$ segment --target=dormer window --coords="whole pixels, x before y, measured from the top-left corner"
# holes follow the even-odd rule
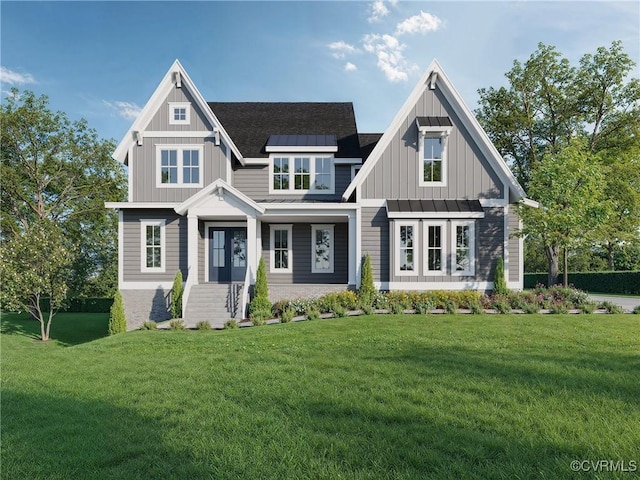
[[[190,115],[191,107],[190,103],[186,103],[182,102],[178,103],[174,102],[169,102],[169,125],[190,125]]]
[[[448,117],[417,117],[416,122],[418,128],[419,152],[418,172],[419,186],[446,186],[446,173],[447,145],[449,136],[452,129],[452,123]]]

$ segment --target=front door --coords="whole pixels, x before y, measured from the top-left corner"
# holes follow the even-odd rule
[[[246,271],[247,259],[247,247],[246,243],[247,231],[246,227],[217,227],[213,226],[208,228],[209,252],[209,281],[222,283],[227,282],[244,281]]]

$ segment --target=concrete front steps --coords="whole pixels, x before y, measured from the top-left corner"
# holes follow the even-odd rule
[[[225,323],[232,318],[242,321],[243,315],[241,301],[243,287],[243,283],[228,283],[224,284],[210,283],[206,283],[192,286],[187,303],[186,310],[183,315],[184,325],[189,328],[195,328],[197,323],[201,321],[208,321],[213,328],[223,328]]]

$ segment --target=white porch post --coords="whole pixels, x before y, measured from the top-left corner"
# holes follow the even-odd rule
[[[257,222],[255,217],[247,215],[247,266],[250,272],[249,277],[250,283],[254,283],[258,264],[258,241]]]
[[[191,285],[198,284],[199,273],[198,266],[198,239],[199,235],[198,228],[198,216],[193,214],[189,214],[188,217],[188,281]]]
[[[357,288],[359,287],[360,277],[361,247],[361,243],[360,212],[360,208],[355,208],[349,215],[348,232],[349,230],[349,260],[348,281],[349,285],[353,285]]]

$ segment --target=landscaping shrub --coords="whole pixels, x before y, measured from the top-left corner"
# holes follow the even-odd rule
[[[405,309],[405,308],[404,304],[398,301],[393,301],[389,303],[389,308],[391,313],[396,314],[400,314],[404,313]]]
[[[506,281],[505,277],[504,264],[504,260],[501,256],[497,261],[494,276],[494,293],[499,294],[507,294],[509,290],[508,290]]]
[[[308,308],[305,314],[307,320],[316,320],[320,319],[320,312],[317,307],[313,306],[309,308]]]
[[[292,321],[295,315],[295,311],[292,308],[288,307],[281,312],[279,316],[281,323],[288,323]]]
[[[424,315],[429,313],[434,309],[434,305],[429,300],[421,299],[417,301],[414,304],[415,313]]]
[[[172,318],[182,318],[182,307],[183,285],[183,278],[181,270],[178,270],[175,275],[172,288],[171,295],[171,302],[170,309]]]
[[[471,311],[472,314],[477,315],[485,313],[483,307],[479,301],[472,301],[468,306],[468,307]]]
[[[346,316],[347,312],[346,308],[339,304],[335,304],[332,310],[333,316],[336,318],[341,318]]]
[[[256,281],[254,287],[254,297],[261,298],[268,298],[268,286],[266,274],[266,266],[263,258],[261,257],[259,261],[258,268],[256,274]]]
[[[496,294],[492,296],[492,306],[498,313],[502,314],[506,314],[510,313],[512,309],[510,304],[509,299],[506,295],[502,294]]]
[[[587,314],[591,314],[594,313],[597,307],[597,303],[592,301],[590,301],[582,304],[579,308],[581,313]]]
[[[624,312],[623,308],[618,305],[608,301],[605,301],[601,303],[601,307],[606,310],[608,314],[619,314],[624,313]]]
[[[207,321],[198,321],[196,325],[197,330],[203,331],[210,330],[212,329],[211,324]]]
[[[556,301],[551,304],[549,309],[551,314],[567,314],[569,309],[567,303],[562,301]]]
[[[458,306],[457,302],[455,300],[449,299],[444,301],[444,307],[445,313],[450,314],[455,314],[457,310]]]
[[[172,330],[176,330],[181,331],[186,330],[186,326],[184,324],[183,320],[179,319],[172,319],[169,324],[169,328]]]
[[[537,303],[528,303],[524,305],[523,309],[524,313],[529,314],[534,314],[538,313],[540,309],[540,305],[536,302]]]
[[[228,319],[224,324],[224,328],[225,330],[230,329],[235,329],[239,327],[239,326],[238,322],[234,319]]]
[[[108,331],[109,335],[115,335],[113,334],[121,333],[126,331],[126,321],[123,303],[121,293],[118,291],[116,291],[110,311],[110,316],[108,326]]]
[[[261,256],[256,275],[256,281],[254,287],[254,296],[249,305],[249,312],[251,320],[255,326],[263,325],[267,319],[271,318],[272,314],[272,305],[268,297],[268,289],[264,259]]]
[[[361,308],[362,312],[366,315],[372,315],[375,311],[373,307],[369,305],[362,305]]]
[[[146,321],[141,325],[140,330],[157,330],[157,325],[155,322],[151,321]]]
[[[640,315],[640,305],[639,305],[637,306],[636,306],[632,312],[634,314],[636,314]]]
[[[359,301],[361,306],[368,305],[373,306],[375,297],[377,291],[374,285],[373,274],[370,255],[366,254],[362,265],[361,274],[361,283],[358,292]]]

